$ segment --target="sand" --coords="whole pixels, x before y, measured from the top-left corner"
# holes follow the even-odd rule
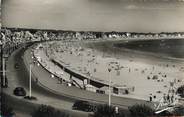
[[[162,58],[157,57],[144,54],[144,56],[139,55],[140,53],[137,54],[129,52],[124,51],[124,55],[116,51],[109,51],[107,47],[103,51],[96,46],[96,48],[92,48],[87,45],[92,44],[97,44],[93,42],[65,42],[55,42],[43,43],[44,50],[43,48],[42,54],[47,49],[49,57],[55,59],[68,66],[68,68],[81,74],[88,76],[88,78],[97,80],[101,82],[108,83],[110,77],[112,80],[112,85],[116,84],[125,86],[130,87],[135,87],[135,91],[130,93],[129,95],[118,95],[123,96],[140,99],[149,100],[150,95],[157,97],[152,101],[159,101],[163,97],[164,93],[167,94],[170,86],[170,82],[176,81],[175,86],[176,88],[181,85],[183,81],[184,71],[182,68],[183,63],[173,60]],[[108,73],[109,63],[113,61],[118,63],[118,65],[113,64],[112,66],[117,67],[119,64],[119,70],[115,70],[112,67],[112,71]],[[45,59],[45,61],[49,61],[49,59]],[[153,76],[156,76],[154,80]],[[40,54],[40,56],[45,56],[43,55]],[[160,91],[160,93],[157,92]],[[52,66],[55,67],[57,66]]]

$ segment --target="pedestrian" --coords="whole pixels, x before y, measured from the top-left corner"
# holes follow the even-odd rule
[[[165,93],[164,95],[163,98],[164,99],[164,103],[168,102],[167,101],[167,98]]]
[[[152,96],[150,96],[150,102],[152,102]]]
[[[167,98],[167,102],[170,103],[170,97],[168,93]]]
[[[171,98],[171,103],[175,102],[174,101],[174,95],[172,95]]]
[[[35,82],[38,83],[38,78],[37,79],[36,77]]]

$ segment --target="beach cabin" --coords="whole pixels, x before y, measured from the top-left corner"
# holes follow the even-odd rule
[[[92,86],[94,85],[86,84],[88,85],[85,85],[86,90],[89,91],[96,92],[96,87]]]
[[[97,93],[101,92],[103,94],[109,94],[109,87],[108,86],[104,86],[100,88],[99,88]],[[111,87],[111,92],[113,92],[112,88]]]

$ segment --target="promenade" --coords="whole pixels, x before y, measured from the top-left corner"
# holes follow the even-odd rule
[[[51,78],[51,74],[47,71],[41,66],[34,65],[32,68],[32,72],[34,75],[34,76],[38,78],[39,85],[46,88],[47,89],[51,91],[59,94],[60,95],[65,96],[72,99],[80,99],[94,102],[101,103],[108,103],[108,95],[103,94],[99,94],[84,90],[78,89],[80,88],[73,87],[69,87],[65,85],[59,84],[58,85],[58,80],[56,79]],[[132,99],[124,97],[114,97],[113,95],[112,100],[112,104],[127,109],[128,107],[138,103],[143,103],[148,104],[153,106],[151,103],[143,100],[136,99]],[[33,59],[29,59],[34,55],[29,54],[31,53],[31,50],[29,49],[25,52],[24,57],[24,61],[26,64],[27,70],[29,67],[29,63],[33,63]]]

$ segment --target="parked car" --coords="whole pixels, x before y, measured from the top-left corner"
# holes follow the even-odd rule
[[[20,96],[26,96],[26,92],[24,88],[22,87],[16,87],[13,92],[15,94],[13,95]]]
[[[77,100],[79,101],[77,101],[73,104],[72,109],[77,110],[78,110],[89,112],[94,112],[96,110],[96,106],[93,104],[87,101]]]

